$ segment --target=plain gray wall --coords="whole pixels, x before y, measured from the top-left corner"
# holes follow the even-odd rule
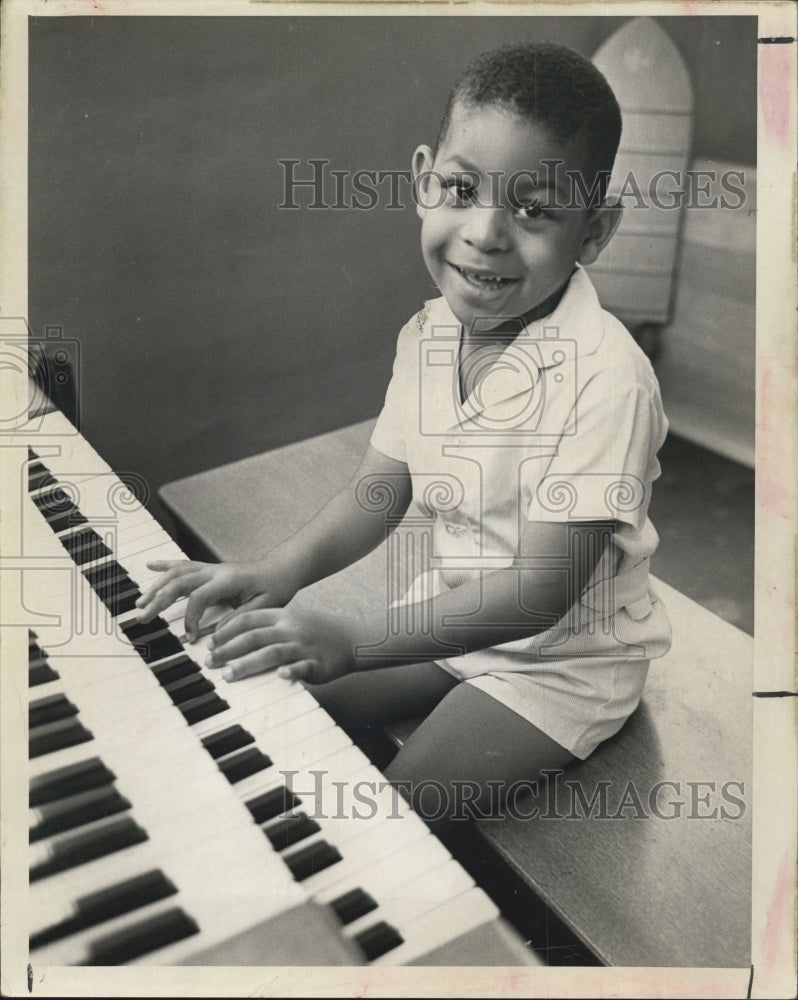
[[[397,333],[424,300],[436,294],[420,258],[416,212],[378,207],[370,211],[281,211],[284,171],[278,160],[317,158],[328,159],[333,170],[404,170],[417,143],[433,141],[448,88],[464,63],[478,52],[524,37],[559,41],[590,56],[623,18],[347,17],[280,18],[56,17],[30,20],[29,319],[35,337],[54,325],[80,344],[79,390],[83,433],[115,469],[135,472],[148,482],[152,495],[163,482],[377,414],[386,387]],[[742,163],[756,162],[756,19],[749,17],[660,18],[689,66],[696,97],[694,155]]]

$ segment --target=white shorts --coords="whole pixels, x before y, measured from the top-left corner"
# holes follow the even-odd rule
[[[585,759],[604,741],[616,733],[639,704],[648,672],[650,659],[664,654],[670,646],[670,627],[662,604],[652,592],[650,613],[643,618],[633,618],[625,608],[617,612],[611,619],[600,622],[592,649],[584,633],[573,633],[566,629],[553,629],[521,644],[511,643],[436,662],[452,675],[477,687],[520,715],[580,759]]]

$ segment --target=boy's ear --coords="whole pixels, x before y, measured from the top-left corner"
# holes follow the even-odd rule
[[[587,232],[578,257],[578,262],[583,265],[588,265],[593,263],[611,240],[619,225],[623,214],[623,207],[619,204],[604,204],[592,210]]]
[[[426,208],[430,203],[429,188],[434,176],[432,172],[434,157],[432,149],[426,145],[420,145],[414,152],[412,161],[413,187],[416,204],[416,210],[419,217],[423,219],[425,214]]]

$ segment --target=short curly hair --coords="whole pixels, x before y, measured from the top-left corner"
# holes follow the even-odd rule
[[[543,125],[553,137],[561,141],[576,140],[586,151],[590,167],[598,181],[599,198],[604,198],[620,140],[622,125],[621,112],[615,95],[604,77],[589,60],[565,46],[540,41],[505,46],[483,54],[467,67],[457,80],[448,98],[436,143],[436,153],[446,138],[454,109],[458,105],[473,107],[494,105],[511,111],[533,123]]]

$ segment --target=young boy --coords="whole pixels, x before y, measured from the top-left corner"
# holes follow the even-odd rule
[[[650,659],[667,651],[671,633],[664,610],[648,585],[648,563],[659,541],[646,513],[667,425],[652,367],[622,325],[602,309],[583,267],[597,258],[617,228],[620,212],[604,200],[621,129],[620,109],[604,78],[586,59],[560,46],[528,44],[488,53],[467,70],[451,93],[435,150],[422,144],[412,157],[424,260],[443,297],[429,303],[401,330],[391,383],[368,450],[354,478],[305,527],[261,561],[243,564],[154,563],[164,574],[139,602],[144,620],[187,595],[186,630],[192,638],[205,608],[226,599],[239,606],[216,626],[210,662],[230,681],[276,667],[283,677],[305,681],[323,706],[354,735],[371,725],[406,716],[427,716],[386,770],[387,778],[403,784],[420,815],[445,823],[452,815],[440,802],[462,802],[464,785],[476,813],[490,812],[508,788],[587,755],[622,726],[639,701]],[[413,500],[432,525],[431,559],[399,602],[414,613],[374,616],[312,613],[289,604],[297,591],[359,559],[384,540],[387,513],[395,524]],[[367,502],[381,493],[391,504]]]

